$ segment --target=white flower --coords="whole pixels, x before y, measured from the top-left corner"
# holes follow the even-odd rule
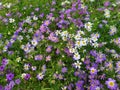
[[[82,31],[80,30],[76,33],[79,35],[83,35],[86,34]]]
[[[97,86],[95,89],[96,90],[100,90],[100,87]]]
[[[63,41],[67,41],[67,37],[63,36],[62,39]]]
[[[20,62],[21,61],[21,57],[19,57],[15,59],[17,60],[15,61]]]
[[[23,73],[21,76],[23,79],[26,75],[26,73]]]
[[[72,38],[76,35],[73,34],[68,34],[68,38]]]
[[[87,39],[86,38],[82,38],[81,40],[75,42],[75,46],[79,48],[83,46],[86,46],[87,44]]]
[[[76,34],[74,38],[76,39],[74,40],[80,40],[81,36],[78,34],[77,35]]]
[[[2,2],[0,2],[0,7],[2,4]]]
[[[11,23],[15,22],[15,20],[11,18],[9,18],[9,22]]]
[[[38,20],[38,17],[34,16],[33,15],[33,20]]]
[[[35,46],[38,44],[37,40],[33,39],[31,42],[32,45]]]
[[[104,13],[105,11],[104,15],[106,18],[110,18],[110,12],[107,8],[106,10],[105,8]]]
[[[28,35],[25,36],[27,37],[25,38],[30,39],[30,36]]]
[[[24,48],[23,48],[25,52],[30,52],[30,50],[28,46],[24,46]]]
[[[29,70],[29,64],[25,64],[24,66],[24,70]]]
[[[75,44],[76,47],[80,47],[81,46],[81,42],[80,41],[76,41]]]
[[[11,3],[7,3],[2,6],[5,6],[3,7],[10,8],[12,4]]]
[[[82,63],[78,61],[74,63],[75,67],[75,68],[79,68],[80,70],[81,66]]]
[[[85,28],[89,31],[91,31],[92,25],[94,25],[90,22],[86,22],[88,23],[85,23]]]
[[[93,45],[92,46],[96,47],[94,48],[98,47],[99,44],[96,42],[91,44]]]
[[[79,53],[75,53],[73,57],[75,60],[79,60],[80,58],[80,54]]]
[[[63,36],[67,37],[68,36],[68,32],[67,31],[63,31],[61,34],[61,36]]]
[[[81,42],[81,46],[86,46],[87,44],[87,39],[86,38],[82,38]]]
[[[3,52],[5,52],[9,49],[6,47],[5,47],[3,48]]]
[[[17,36],[19,37],[17,38],[19,41],[23,40],[23,36],[19,35],[21,36]]]
[[[70,53],[76,53],[78,51],[74,48],[69,48]]]
[[[33,28],[31,28],[27,31],[30,33],[33,32]]]
[[[114,35],[117,31],[117,28],[114,26],[110,26],[110,30],[109,33],[110,35]]]
[[[24,21],[27,23],[31,23],[31,17],[29,16],[26,17],[28,18]]]
[[[67,90],[67,87],[65,86],[60,89],[64,90]]]
[[[98,38],[94,36],[95,37],[91,37],[91,41],[95,42],[99,39]]]
[[[60,30],[56,30],[55,34],[58,36],[60,33],[61,35],[61,31]]]
[[[96,0],[90,0],[90,2],[94,2]]]

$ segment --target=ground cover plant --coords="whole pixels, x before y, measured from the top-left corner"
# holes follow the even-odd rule
[[[120,0],[58,0],[1,0],[0,3],[0,90],[120,90]]]

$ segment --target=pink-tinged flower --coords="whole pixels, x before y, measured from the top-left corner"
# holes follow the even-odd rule
[[[7,84],[4,89],[5,90],[11,90],[13,88],[8,84]]]
[[[111,78],[109,78],[105,83],[109,89],[113,90],[117,90],[117,85],[115,80]]]
[[[42,68],[42,72],[45,73],[46,71],[46,65],[43,65]]]
[[[44,21],[43,25],[44,24],[46,26],[47,26],[51,23],[49,22],[51,21],[48,20]]]
[[[35,58],[35,60],[42,60],[43,59],[43,55],[36,55]]]
[[[63,80],[63,75],[62,74],[58,74],[58,78],[59,80]]]
[[[93,67],[91,67],[90,70],[90,74],[95,75],[97,74],[97,70]]]
[[[67,72],[67,68],[65,67],[63,67],[61,71],[62,73],[66,73]]]
[[[104,4],[105,7],[108,7],[110,4],[109,0],[108,2],[107,0]]]
[[[46,32],[47,29],[45,29],[47,28],[43,25],[40,26],[40,30],[42,33]]]
[[[120,68],[120,62],[119,60],[116,64],[116,67],[119,68]]]
[[[52,46],[48,46],[46,49],[46,52],[50,53],[52,50]]]
[[[60,54],[60,50],[58,48],[56,51],[56,54]]]
[[[43,73],[39,73],[37,76],[38,81],[39,80],[42,80],[44,78],[44,74]]]
[[[114,43],[117,45],[120,45],[120,37],[116,39],[114,39]]]
[[[33,66],[31,67],[33,71],[34,71],[38,68],[35,66]]]
[[[49,54],[46,58],[46,61],[50,61],[51,60],[51,56]]]
[[[16,79],[15,82],[16,84],[20,84],[21,80],[20,79]]]
[[[14,87],[15,83],[14,81],[10,81],[9,85],[12,89]]]
[[[50,32],[50,36],[49,34],[48,39],[52,41],[52,42],[56,42],[55,43],[59,41],[58,37],[52,32],[51,34]]]

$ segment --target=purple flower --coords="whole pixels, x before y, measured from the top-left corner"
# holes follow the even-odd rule
[[[15,82],[16,84],[20,84],[21,80],[20,79],[16,79]]]
[[[119,68],[120,68],[120,62],[119,60],[116,64],[116,67]]]
[[[72,89],[74,86],[74,84],[70,83],[67,88],[69,89],[67,90],[74,90]]]
[[[8,73],[10,74],[6,74],[6,79],[10,81],[14,78],[14,74],[12,73]]]
[[[1,84],[0,86],[0,90],[3,90],[3,86]]]
[[[58,78],[59,80],[63,80],[63,75],[62,74],[58,74]]]
[[[6,66],[2,65],[0,67],[0,71],[3,71],[5,67]]]
[[[109,89],[113,90],[117,90],[117,85],[115,80],[111,78],[109,78],[105,83]]]
[[[72,52],[71,54],[68,48],[64,48],[64,52],[69,56],[73,55],[72,54]]]
[[[0,40],[2,38],[2,34],[0,32]]]
[[[63,67],[61,71],[62,73],[66,73],[67,72],[67,68],[65,67]]]
[[[26,74],[24,78],[25,80],[29,80],[31,76],[29,75],[31,74]]]
[[[46,49],[46,52],[50,53],[52,50],[52,46],[48,46]]]
[[[82,90],[84,82],[85,81],[78,81],[76,84],[76,89],[78,90]]]
[[[110,4],[109,0],[108,2],[107,0],[104,4],[105,7],[108,7]]]
[[[44,25],[47,26],[51,23],[49,22],[51,21],[47,20],[45,22],[44,20]]]
[[[56,54],[59,54],[60,52],[60,50],[58,48],[56,51]]]
[[[97,56],[97,52],[95,50],[91,50],[90,53],[92,56],[96,57]]]
[[[39,8],[35,8],[35,11],[39,11],[41,9]]]
[[[40,31],[43,33],[47,31],[45,30],[47,30],[45,25],[41,25],[40,27]]]
[[[14,87],[15,83],[14,81],[10,81],[9,85],[12,89]]]
[[[12,89],[10,85],[8,84],[7,84],[4,89],[5,90],[11,90]]]
[[[98,53],[96,58],[96,62],[99,63],[101,63],[106,60],[106,55],[101,53]]]
[[[51,60],[51,56],[49,55],[47,56],[46,57],[46,61],[50,61]]]
[[[35,58],[35,60],[42,60],[43,59],[43,55],[36,55]]]
[[[90,74],[95,75],[97,74],[97,70],[93,67],[91,67],[90,70]]]
[[[43,65],[42,68],[42,72],[45,73],[46,71],[46,65]]]
[[[35,66],[33,66],[31,67],[33,71],[34,71],[38,68]]]
[[[51,32],[53,33],[50,33],[49,37],[48,35],[48,39],[52,41],[52,42],[56,42],[55,43],[59,41],[58,37],[54,34],[56,33]]]
[[[101,24],[99,24],[99,28],[102,28],[104,26]]]
[[[75,72],[74,73],[75,76],[79,76],[80,74],[81,73],[77,71]]]
[[[44,74],[43,73],[39,73],[37,76],[38,81],[39,80],[42,80],[44,78]]]
[[[5,67],[8,63],[8,59],[4,58],[3,60],[2,58],[2,65],[5,65]]]

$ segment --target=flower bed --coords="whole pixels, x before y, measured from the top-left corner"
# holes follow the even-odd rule
[[[0,66],[0,90],[119,90],[120,88],[120,37],[119,26],[120,22],[119,3],[114,0],[98,0],[98,2],[95,0],[55,0],[43,0],[39,1],[39,0],[34,1],[30,0],[26,1],[18,0],[13,1],[15,2],[9,1],[1,1],[0,4]]]

